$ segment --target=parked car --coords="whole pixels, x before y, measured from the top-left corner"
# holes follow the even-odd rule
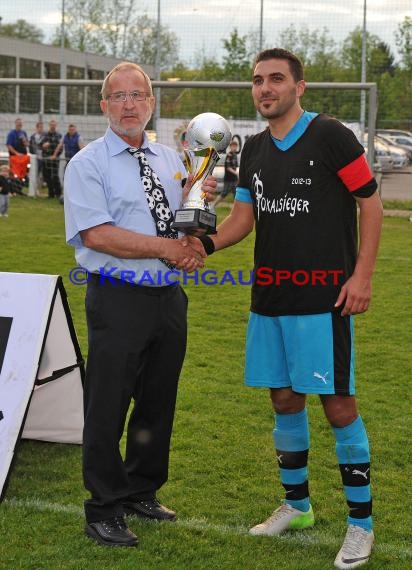
[[[408,153],[401,148],[395,144],[388,142],[386,138],[383,138],[379,136],[376,136],[376,139],[387,147],[392,157],[393,161],[393,168],[403,168],[408,165],[409,161]]]
[[[376,170],[379,170],[381,172],[388,172],[394,169],[394,165],[393,158],[390,152],[386,148],[382,146],[378,143],[375,143],[375,158]]]
[[[385,136],[379,135],[391,144],[395,144],[397,146],[401,148],[407,153],[410,163],[412,163],[412,137],[408,137],[404,135],[389,136]]]
[[[410,131],[393,129],[377,129],[376,132],[377,136],[381,134],[385,136],[405,136],[412,137],[412,133]]]
[[[390,145],[390,150],[393,160],[393,162],[394,168],[398,168],[400,169],[406,167],[409,163],[409,159],[408,154],[404,150],[399,148],[395,150],[392,150],[393,146],[394,145]]]
[[[375,136],[374,143],[374,170],[378,172],[389,172],[393,170],[393,159],[391,154],[385,144],[381,143]],[[367,154],[368,150],[367,143],[367,135],[365,135],[365,141],[363,145]]]

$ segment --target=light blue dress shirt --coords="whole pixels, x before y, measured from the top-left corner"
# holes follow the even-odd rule
[[[134,283],[151,286],[166,285],[170,282],[177,281],[179,277],[173,275],[164,263],[157,259],[122,259],[84,247],[79,232],[105,223],[146,235],[156,236],[156,226],[150,211],[140,177],[140,168],[138,160],[127,151],[129,145],[123,140],[109,127],[104,136],[90,143],[73,157],[66,168],[64,183],[64,203],[67,243],[75,248],[75,255],[77,263],[92,273],[96,273],[127,280],[132,274]],[[149,142],[145,133],[142,146],[145,150],[149,163],[162,182],[172,213],[181,206],[182,194],[182,179],[188,175],[177,152],[161,144]],[[169,271],[166,281],[162,278]]]

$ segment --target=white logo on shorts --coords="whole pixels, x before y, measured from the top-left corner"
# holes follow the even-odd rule
[[[313,374],[314,377],[320,380],[325,384],[327,384],[327,377],[329,373],[330,372],[327,372],[324,374],[323,375],[318,372],[315,371]]]

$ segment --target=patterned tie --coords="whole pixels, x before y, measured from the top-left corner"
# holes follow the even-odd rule
[[[156,226],[157,236],[174,239],[178,239],[178,232],[171,228],[173,218],[165,192],[159,178],[149,164],[143,149],[132,147],[128,147],[128,152],[138,160],[140,167],[140,173],[141,179],[149,207]],[[165,259],[160,260],[173,270],[175,266],[171,264]]]

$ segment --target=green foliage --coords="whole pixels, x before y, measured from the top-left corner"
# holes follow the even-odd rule
[[[65,0],[64,45],[73,49],[114,56],[155,66],[157,52],[163,79],[170,77],[190,80],[213,81],[250,81],[252,74],[252,62],[259,48],[256,30],[242,36],[235,27],[228,37],[221,40],[224,49],[221,61],[208,55],[207,46],[196,54],[194,68],[190,70],[178,57],[179,44],[177,36],[165,26],[158,27],[157,21],[148,17],[143,6],[136,0]],[[377,83],[379,99],[377,126],[405,128],[412,131],[412,18],[407,15],[394,34],[401,62],[397,63],[390,47],[376,35],[366,32],[366,81]],[[296,53],[304,63],[306,80],[312,82],[360,82],[361,76],[363,30],[357,26],[339,46],[326,28],[310,30],[306,24],[299,28],[293,23],[272,39],[272,45],[279,45]],[[162,116],[166,118],[190,118],[206,109],[218,109],[223,116],[241,119],[253,119],[257,116],[248,90],[213,90],[179,89],[176,85],[176,90],[163,89],[161,93]],[[339,91],[331,90],[306,91],[303,102],[306,109],[326,112],[347,121],[359,121],[360,95],[358,91]],[[0,34],[35,41],[42,41],[43,33],[23,20],[19,20],[16,24],[5,24],[0,27]],[[57,28],[53,43],[60,46],[62,29]]]
[[[402,128],[402,124],[408,131],[412,124],[411,120],[412,114],[412,90],[411,73],[406,70],[398,69],[391,78],[385,73],[381,77],[377,78],[379,99],[378,117],[377,126],[383,128],[391,127],[389,125],[398,125],[398,128]]]
[[[366,33],[366,75],[368,81],[376,81],[381,75],[385,73],[392,76],[395,72],[394,56],[391,52],[390,47],[385,43],[380,40],[378,36]],[[348,36],[344,42],[342,50],[342,66],[348,68],[354,73],[355,80],[359,81],[361,77],[362,55],[362,46],[363,38],[362,29],[358,27]]]
[[[255,113],[249,90],[241,89],[226,89],[212,88],[206,89],[178,88],[180,82],[176,81],[176,88],[169,88],[161,91],[161,101],[162,117],[190,119],[197,114],[218,109],[219,113],[228,118],[233,117],[237,118],[252,117]],[[183,81],[226,81],[225,71],[215,59],[203,59],[202,70],[190,70],[180,63],[174,67],[171,72],[162,74],[162,79],[174,80],[178,78]]]
[[[69,45],[71,49],[103,55],[107,54],[104,43],[102,40],[102,31],[110,27],[104,17],[103,10],[104,0],[66,0],[65,4],[64,23],[64,43]],[[62,28],[60,25],[56,30],[53,42],[56,45],[61,45],[61,40]]]
[[[248,42],[248,36],[239,36],[237,29],[235,28],[228,39],[222,40],[223,45],[226,53],[223,57],[223,67],[225,79],[227,81],[244,81],[250,79],[250,63],[252,56],[247,46]]]
[[[133,24],[127,28],[127,40],[125,44],[125,48],[122,53],[122,57],[139,62],[143,62],[147,65],[156,65],[156,57],[157,51],[159,48],[159,60],[161,69],[168,69],[177,61],[178,57],[179,42],[176,35],[165,26],[157,27],[157,22],[146,15],[142,16],[133,20]]]
[[[295,53],[301,58],[305,68],[305,77],[308,82],[359,82],[361,78],[362,31],[359,27],[348,35],[340,49],[326,29],[309,31],[306,25],[298,29],[293,24],[279,34],[280,40],[279,44]],[[377,83],[379,96],[378,126],[403,125],[406,129],[410,124],[412,109],[412,85],[410,73],[396,65],[389,46],[380,40],[376,35],[366,34],[366,79]],[[227,117],[255,119],[256,113],[248,90],[217,90],[174,89],[163,90],[161,106],[163,116],[168,117],[190,118],[206,109],[219,109],[220,113]],[[224,81],[238,80],[249,81],[252,76],[252,62],[255,55],[251,50],[252,36],[240,36],[235,27],[228,39],[223,40],[224,53],[221,64],[216,58],[209,58],[200,52],[195,70],[189,70],[182,65],[176,65],[170,73],[164,74],[165,77],[177,77],[181,79]],[[360,92],[355,90],[340,91],[331,89],[329,90],[306,90],[302,103],[305,109],[322,111],[346,121],[359,121]]]
[[[403,22],[398,26],[398,30],[395,33],[396,43],[398,50],[401,55],[401,61],[403,68],[412,72],[412,16],[406,16]]]
[[[383,205],[385,209],[398,210],[412,211],[412,201],[392,200],[385,200],[387,199],[383,200]]]
[[[189,298],[189,337],[187,354],[180,384],[172,443],[169,483],[159,493],[160,500],[178,511],[178,522],[154,524],[132,519],[128,522],[141,541],[138,549],[115,549],[99,547],[83,537],[83,501],[86,496],[81,478],[81,447],[24,440],[18,450],[5,501],[0,505],[1,567],[22,570],[94,570],[98,568],[121,570],[216,570],[265,570],[276,568],[303,570],[330,569],[345,532],[346,507],[334,452],[334,441],[316,396],[308,399],[311,434],[310,477],[312,500],[317,520],[314,530],[286,534],[281,538],[250,537],[246,529],[267,516],[278,504],[283,495],[277,476],[272,439],[273,418],[267,392],[243,387],[244,344],[249,305],[250,287],[230,284],[210,286],[199,284],[189,281],[185,288]],[[406,219],[385,217],[381,245],[374,282],[374,297],[370,311],[356,319],[357,349],[357,380],[360,412],[367,426],[372,450],[372,484],[374,500],[376,547],[368,569],[410,570],[412,561],[410,516],[408,498],[410,483],[410,374],[411,367],[410,334],[412,327],[410,310],[412,246],[411,223]],[[64,243],[63,208],[55,201],[15,197],[11,201],[8,219],[0,218],[1,249],[0,270],[62,275],[83,354],[87,356],[87,340],[84,310],[84,287],[71,285],[67,275],[74,265],[73,250]],[[245,273],[252,267],[253,241],[252,237],[207,259],[207,268],[222,276],[226,270]],[[225,203],[218,211],[220,219],[231,211]]]
[[[155,66],[157,50],[160,45],[159,59],[160,68],[170,67],[178,58],[178,49],[179,45],[177,37],[167,26],[158,25],[157,21],[148,17],[140,3],[135,0],[66,0],[65,9],[65,24],[64,29],[65,41],[71,48],[84,52],[96,53],[129,60]],[[62,30],[60,26],[56,30],[53,43],[60,46]]]
[[[302,62],[305,68],[313,68],[322,73],[328,70],[335,69],[338,65],[338,53],[335,40],[329,36],[329,31],[325,28],[321,31],[316,29],[312,31],[305,25],[298,29],[293,23],[279,34],[280,40],[279,45],[288,50],[296,54]],[[316,79],[309,79],[313,81],[324,81],[323,76],[316,76]]]
[[[394,75],[395,68],[394,61],[394,55],[391,53],[390,48],[386,43],[382,42],[378,42],[372,51],[371,56],[370,68],[371,72],[371,76],[372,80],[375,80],[375,76],[379,76],[385,73],[390,76]]]
[[[44,34],[42,30],[22,19],[18,19],[15,23],[4,24],[0,25],[0,36],[9,37],[20,39],[35,43],[42,43],[44,39]]]

